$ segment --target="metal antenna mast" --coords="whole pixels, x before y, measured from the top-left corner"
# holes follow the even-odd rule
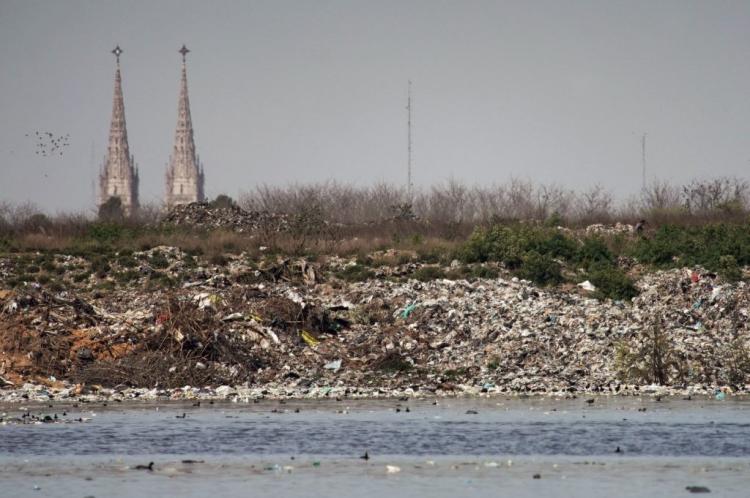
[[[412,180],[412,107],[411,84],[410,79],[408,82],[408,95],[407,106],[406,108],[408,112],[408,150],[407,193],[409,201],[411,202],[413,185]]]
[[[98,195],[96,183],[99,178],[99,168],[97,168],[96,160],[95,147],[95,143],[92,139],[91,145],[90,158],[89,164],[91,176],[91,188],[93,204],[94,206],[98,206],[98,200],[97,195]]]
[[[646,186],[646,138],[647,134],[645,132],[642,136],[641,144],[642,146],[642,188],[645,192]]]

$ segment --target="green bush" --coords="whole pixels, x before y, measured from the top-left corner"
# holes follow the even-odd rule
[[[640,238],[631,249],[630,253],[641,262],[663,267],[686,266],[700,265],[715,271],[720,270],[720,261],[722,256],[733,256],[739,266],[750,265],[750,225],[735,225],[725,224],[711,224],[694,227],[680,227],[672,225],[666,225],[659,228],[651,238]]]
[[[152,254],[148,260],[150,266],[157,269],[163,269],[169,267],[169,262],[165,255],[157,251]]]
[[[423,266],[415,271],[412,276],[416,279],[422,281],[428,281],[437,279],[441,279],[446,277],[446,275],[442,268],[435,266]]]
[[[79,272],[81,273],[76,273],[72,275],[72,280],[77,283],[83,282],[83,281],[88,279],[90,276],[90,274],[85,272]]]
[[[560,264],[549,255],[541,254],[535,251],[530,251],[524,255],[521,266],[518,272],[519,276],[527,280],[530,280],[540,285],[554,285],[563,281]]]
[[[3,237],[1,238],[0,239],[0,253],[6,253],[13,252],[15,248],[13,241],[12,241],[8,238]]]
[[[46,271],[51,273],[55,271],[57,267],[57,266],[54,261],[55,260],[46,260],[41,263],[41,268]]]
[[[553,228],[558,226],[563,225],[564,221],[562,217],[559,212],[555,211],[544,221],[545,226],[549,227],[553,227]]]
[[[526,253],[532,252],[552,258],[573,259],[577,253],[578,248],[576,242],[555,229],[544,227],[528,225],[515,225],[511,226],[495,225],[489,228],[479,228],[475,230],[459,252],[461,259],[468,263],[492,261],[501,261],[510,269],[517,269],[522,264]]]
[[[614,266],[600,263],[592,266],[588,273],[588,278],[591,283],[597,287],[596,296],[602,298],[607,298],[623,300],[629,300],[638,295],[638,291],[634,285],[634,282],[621,270]]]
[[[554,258],[561,258],[567,260],[573,259],[577,253],[578,249],[577,243],[571,238],[556,230],[545,229],[545,230],[538,229],[527,232],[526,238],[529,249]]]
[[[99,243],[109,243],[122,239],[126,234],[126,228],[120,224],[108,222],[100,222],[91,224],[88,231],[88,237]]]
[[[121,267],[126,268],[132,268],[136,266],[137,266],[137,261],[130,255],[121,255],[117,260],[118,263]]]
[[[520,248],[514,247],[515,239],[512,231],[509,227],[498,225],[488,228],[477,228],[472,234],[469,239],[463,246],[460,252],[461,258],[467,263],[494,261],[506,262],[510,260],[520,259]]]
[[[152,274],[151,275],[147,283],[147,288],[152,290],[162,288],[173,288],[178,284],[177,280],[171,278],[166,274],[157,271]]]
[[[484,266],[474,266],[471,270],[471,275],[476,278],[491,279],[498,278],[499,272],[497,269]]]
[[[360,264],[355,264],[344,269],[336,273],[335,276],[340,279],[350,282],[365,281],[374,277],[374,273],[368,268]]]
[[[719,256],[718,269],[719,274],[725,279],[730,282],[735,282],[742,279],[742,271],[736,260],[736,258],[732,255]]]
[[[587,268],[593,264],[604,263],[613,263],[615,259],[603,238],[599,237],[589,237],[584,239],[576,254],[576,261]]]
[[[118,272],[114,276],[117,282],[122,283],[126,283],[131,282],[140,278],[140,272],[133,270],[126,270],[128,271]]]

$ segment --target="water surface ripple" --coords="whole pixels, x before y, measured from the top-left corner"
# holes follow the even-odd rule
[[[191,454],[214,455],[357,455],[365,449],[374,454],[403,455],[560,455],[579,456],[612,455],[618,445],[624,452],[623,456],[694,456],[750,457],[750,425],[744,403],[724,404],[691,404],[667,403],[639,413],[633,403],[612,402],[590,410],[578,403],[556,404],[477,403],[456,401],[443,407],[417,402],[401,403],[402,412],[395,412],[395,403],[370,404],[363,402],[318,405],[307,403],[281,405],[270,403],[245,407],[234,405],[198,408],[169,406],[97,411],[90,422],[81,424],[10,425],[0,428],[0,455],[170,455]],[[184,419],[175,418],[184,411],[188,416]],[[402,410],[410,405],[409,414]],[[273,408],[282,413],[270,413]],[[90,410],[81,414],[91,416]],[[479,413],[465,413],[470,409]]]

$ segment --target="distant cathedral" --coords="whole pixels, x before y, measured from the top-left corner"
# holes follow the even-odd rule
[[[139,179],[137,167],[129,150],[125,118],[120,69],[120,57],[122,51],[118,45],[113,51],[116,57],[115,87],[108,150],[99,180],[99,206],[114,197],[119,197],[125,214],[130,215],[136,212],[139,206],[138,197]],[[179,52],[182,56],[182,66],[177,124],[173,149],[166,171],[166,191],[165,202],[167,207],[204,200],[204,170],[195,149],[194,136],[188,96],[186,69],[186,56],[189,51],[184,44]]]
[[[138,192],[139,180],[137,168],[134,161],[134,157],[130,154],[126,126],[120,68],[120,56],[122,51],[118,45],[112,52],[116,57],[116,68],[112,115],[107,155],[100,175],[99,204],[103,204],[113,197],[119,197],[121,204],[126,215],[132,215],[138,208]]]
[[[204,175],[203,168],[196,153],[193,129],[188,96],[186,70],[186,55],[189,51],[184,45],[179,51],[182,55],[182,68],[180,90],[178,105],[178,117],[173,150],[166,173],[166,203],[168,207],[176,205],[204,200]]]

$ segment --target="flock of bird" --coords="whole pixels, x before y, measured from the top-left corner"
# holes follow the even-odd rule
[[[69,134],[59,136],[47,131],[35,131],[33,135],[27,133],[25,137],[32,137],[36,142],[36,147],[35,154],[46,157],[59,154],[61,157],[65,148],[69,146]]]

